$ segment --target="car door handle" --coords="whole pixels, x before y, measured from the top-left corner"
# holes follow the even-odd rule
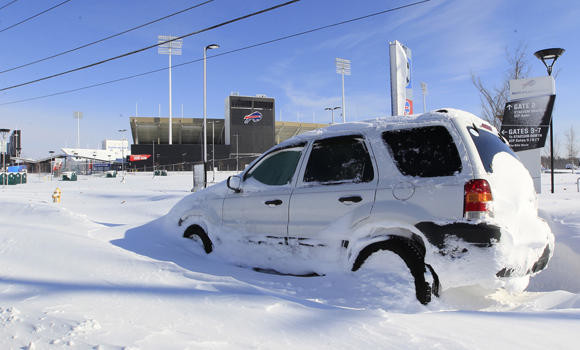
[[[357,203],[361,201],[362,201],[362,197],[357,195],[355,196],[340,197],[338,200],[342,203],[347,204]]]
[[[265,204],[272,207],[274,206],[278,206],[282,204],[283,202],[282,200],[276,199],[275,200],[271,200],[265,201]]]

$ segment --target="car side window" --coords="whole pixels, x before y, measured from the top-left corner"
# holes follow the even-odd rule
[[[374,174],[371,158],[362,136],[358,135],[350,135],[323,139],[314,142],[306,168],[303,181],[307,183],[320,183],[325,184],[341,182],[369,182],[373,180]]]
[[[443,126],[428,126],[422,127],[395,130],[384,132],[382,136],[400,172],[404,175],[420,177],[428,177],[451,176],[462,171],[462,165],[458,150],[448,130]]]
[[[244,180],[252,178],[263,184],[273,186],[279,186],[289,184],[295,172],[305,144],[299,144],[291,147],[275,150],[265,156],[245,174]]]

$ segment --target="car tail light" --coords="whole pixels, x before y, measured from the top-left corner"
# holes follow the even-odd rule
[[[486,180],[480,179],[475,179],[467,182],[464,187],[464,217],[467,219],[477,219],[485,217],[492,214],[492,209],[491,205],[493,200],[490,185]]]

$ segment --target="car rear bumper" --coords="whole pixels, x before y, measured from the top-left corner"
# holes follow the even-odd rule
[[[505,267],[496,273],[496,276],[501,278],[506,277],[519,277],[536,273],[543,270],[547,265],[552,253],[552,249],[551,249],[549,244],[546,245],[540,257],[533,263],[531,267],[526,268],[525,271],[518,272],[518,267]]]
[[[554,241],[551,232],[544,238],[539,238],[531,240],[514,239],[514,234],[498,226],[487,223],[472,224],[467,222],[462,222],[439,224],[432,222],[421,222],[415,225],[424,235],[427,240],[435,249],[433,249],[435,263],[442,271],[438,273],[445,279],[445,270],[454,275],[448,280],[453,286],[476,284],[490,285],[503,280],[531,275],[545,269],[553,252]]]
[[[485,223],[472,224],[464,222],[451,223],[442,225],[431,222],[421,222],[415,225],[425,236],[430,243],[440,249],[440,253],[445,254],[446,241],[449,237],[462,239],[465,242],[478,247],[489,247],[493,244],[500,241],[501,237],[501,229],[497,226]]]

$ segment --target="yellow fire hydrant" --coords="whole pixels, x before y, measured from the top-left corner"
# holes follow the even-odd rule
[[[57,187],[53,193],[52,195],[53,201],[53,203],[60,203],[61,199],[61,190]]]

